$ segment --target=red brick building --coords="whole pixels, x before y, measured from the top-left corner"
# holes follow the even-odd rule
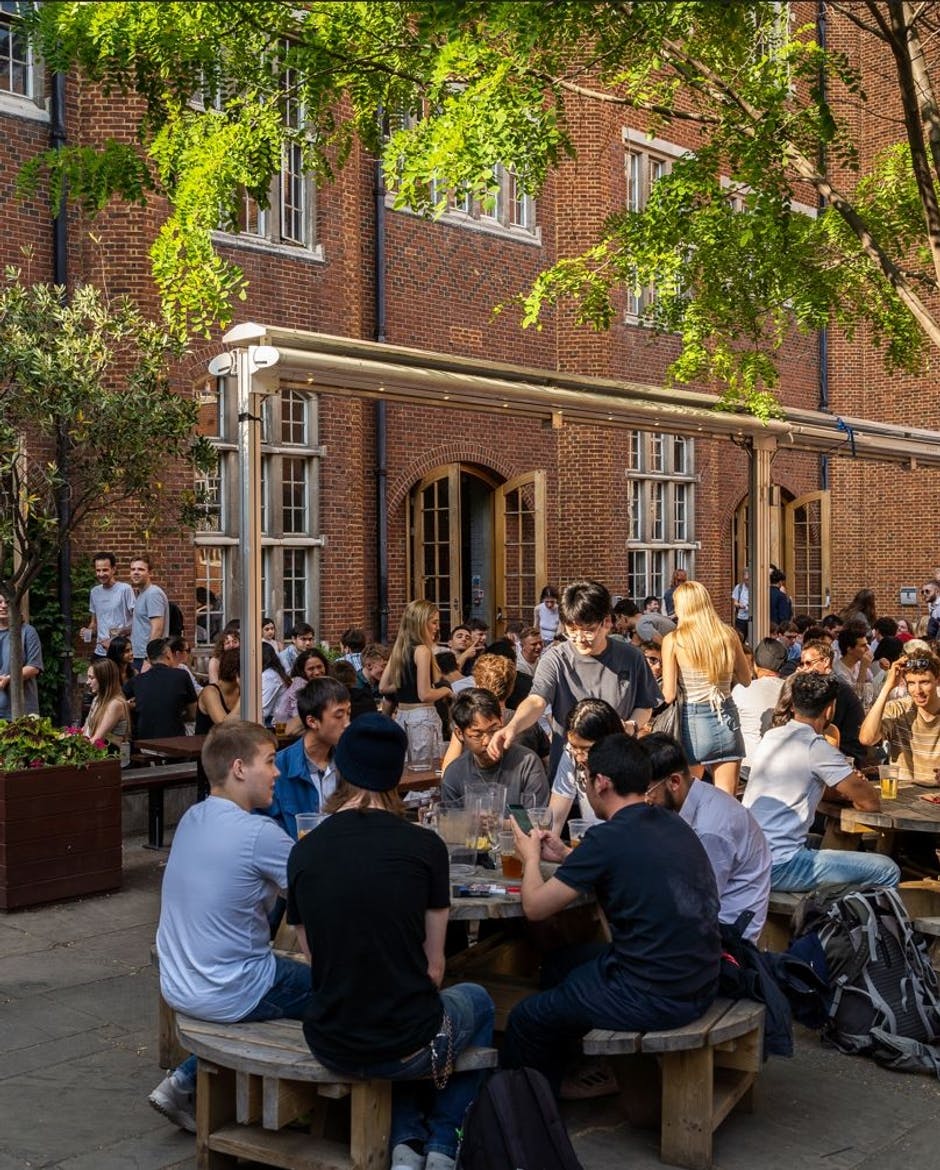
[[[749,455],[730,441],[523,418],[390,403],[385,407],[386,465],[380,476],[375,403],[293,388],[274,394],[266,407],[263,462],[263,596],[281,630],[305,616],[332,642],[348,623],[379,632],[380,527],[376,503],[377,479],[387,483],[388,615],[392,631],[409,596],[437,597],[445,624],[473,614],[495,621],[530,614],[542,585],[591,574],[619,593],[662,595],[674,567],[685,567],[711,589],[725,616],[731,617],[730,591],[746,560],[744,531]],[[636,322],[639,305],[626,296],[612,330],[601,334],[576,326],[566,311],[551,313],[541,331],[522,331],[512,311],[493,317],[492,306],[525,289],[539,271],[594,239],[607,213],[629,204],[640,207],[653,181],[691,141],[650,141],[613,106],[578,119],[578,158],[560,167],[536,202],[519,195],[508,173],[495,209],[455,205],[434,224],[377,200],[374,161],[359,152],[332,185],[316,190],[302,175],[283,173],[266,214],[246,205],[241,234],[219,234],[219,247],[245,271],[251,287],[237,318],[491,361],[661,385],[676,342],[654,338]],[[859,586],[875,587],[882,610],[899,613],[897,587],[918,584],[939,559],[923,516],[937,495],[937,473],[782,450],[774,460],[770,559],[787,566],[798,609],[818,613],[844,605]],[[156,579],[181,606],[201,640],[237,608],[237,462],[233,389],[206,375],[207,362],[221,348],[217,339],[197,346],[179,378],[180,392],[200,394],[205,428],[219,440],[220,474],[203,485],[209,502],[200,532],[171,531],[151,540]],[[783,359],[781,397],[786,405],[816,410],[825,394],[832,413],[935,427],[940,410],[930,381],[887,376],[867,341],[829,337],[824,379],[818,337],[791,338]],[[0,172],[0,260],[22,265],[25,246],[32,279],[51,279],[53,226],[45,205],[14,200],[16,167],[50,142],[48,79],[13,35],[6,64],[0,61],[0,117],[5,165]],[[93,223],[68,215],[68,282],[90,280],[156,309],[147,251],[165,209],[155,200],[145,210],[113,204]],[[75,144],[131,133],[125,108],[71,78],[66,81],[66,137]],[[116,516],[107,538],[125,565],[146,544],[136,516]],[[863,165],[880,143],[883,128],[859,112],[857,132]],[[861,33],[844,23],[829,34],[851,54],[861,52]],[[883,105],[895,100],[885,79]],[[90,533],[82,555],[100,542]],[[904,492],[903,514],[892,504]]]

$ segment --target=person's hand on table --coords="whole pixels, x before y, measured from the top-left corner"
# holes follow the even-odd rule
[[[542,843],[542,831],[535,829],[528,833],[524,832],[514,818],[510,818],[511,826],[515,841],[517,855],[522,859],[523,863],[531,863],[537,865],[541,857]]]
[[[541,835],[541,860],[554,863],[563,861],[572,850],[565,845],[557,834],[549,831],[543,831]]]

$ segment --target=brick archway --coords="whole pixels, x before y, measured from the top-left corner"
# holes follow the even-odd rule
[[[436,467],[456,463],[478,466],[494,473],[504,480],[510,480],[522,470],[517,463],[487,447],[469,442],[452,442],[439,444],[424,451],[420,457],[415,459],[390,483],[388,497],[388,512],[392,513],[402,506],[413,486]]]

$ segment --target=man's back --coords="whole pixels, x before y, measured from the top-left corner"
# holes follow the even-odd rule
[[[136,729],[135,739],[165,738],[185,735],[184,715],[187,707],[196,702],[196,695],[192,680],[187,672],[161,663],[154,663],[149,670],[140,674],[133,680],[132,690],[135,701]]]
[[[747,765],[761,738],[762,720],[768,711],[773,712],[785,680],[778,676],[764,676],[755,679],[747,686],[737,685],[732,689],[731,696],[738,710],[741,729],[745,745],[745,758],[742,763]]]
[[[713,992],[719,969],[718,897],[714,874],[706,852],[692,829],[679,817],[663,808],[637,803],[621,809],[611,819],[592,827],[555,873],[557,879],[578,890],[595,890],[610,925],[615,962],[609,974],[619,968],[632,984],[643,986],[663,996],[687,999]]]
[[[775,865],[786,861],[804,846],[819,801],[826,787],[834,787],[852,773],[852,764],[808,724],[793,720],[785,725],[769,730],[762,739],[752,759],[751,770],[742,802],[751,812],[763,831],[770,846]]]
[[[228,799],[212,796],[188,809],[177,828],[164,876],[157,943],[161,966],[161,989],[170,1005],[198,1017],[225,1022],[241,1019],[254,1008],[273,982],[275,964],[266,912],[272,908],[279,888],[286,886],[287,859],[293,843],[270,818],[252,816]]]
[[[705,849],[715,874],[720,902],[719,920],[733,925],[742,912],[750,912],[753,918],[742,933],[756,943],[765,922],[770,891],[772,861],[770,848],[762,830],[752,815],[734,797],[710,784],[697,780],[692,783],[679,815],[692,827]]]

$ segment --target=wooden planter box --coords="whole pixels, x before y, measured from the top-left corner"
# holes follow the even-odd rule
[[[121,775],[119,761],[110,759],[83,766],[48,767],[0,774],[0,910],[8,911],[120,888],[122,875]]]

